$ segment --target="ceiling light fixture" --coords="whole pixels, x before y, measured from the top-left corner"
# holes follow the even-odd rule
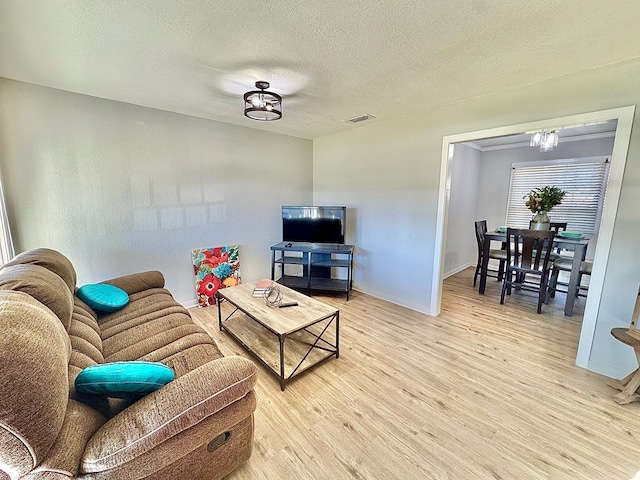
[[[554,147],[558,145],[559,130],[551,130],[538,132],[533,133],[531,137],[530,146],[539,147],[541,152],[547,152],[552,151]]]
[[[258,81],[254,84],[258,90],[250,91],[244,94],[244,100],[245,104],[244,115],[251,119],[263,121],[271,121],[280,119],[282,116],[281,105],[282,107],[282,96],[265,90],[271,85],[265,81]]]

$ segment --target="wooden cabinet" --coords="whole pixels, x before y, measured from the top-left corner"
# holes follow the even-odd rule
[[[312,290],[345,292],[348,300],[352,284],[353,255],[354,245],[319,243],[293,242],[281,242],[271,247],[272,254],[271,279],[288,287],[299,290],[305,290],[309,295]],[[298,271],[294,274],[285,271],[286,265],[299,265]]]

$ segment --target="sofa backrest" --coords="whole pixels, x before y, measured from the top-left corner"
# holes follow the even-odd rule
[[[25,292],[52,310],[58,317],[68,333],[72,351],[68,367],[69,397],[84,402],[101,411],[105,410],[104,402],[76,393],[74,386],[75,378],[87,366],[103,363],[102,342],[95,312],[75,295],[76,272],[69,259],[55,250],[44,248],[38,248],[21,253],[0,269],[0,290],[12,290]]]
[[[8,290],[21,291],[28,294],[46,306],[55,313],[67,331],[70,327],[73,307],[73,295],[61,277],[49,270],[41,266],[33,264],[7,266],[0,271],[0,290]]]
[[[9,262],[3,266],[3,269],[9,267],[16,265],[32,264],[41,266],[53,272],[63,279],[71,292],[74,293],[77,280],[76,272],[72,264],[69,259],[59,252],[51,249],[42,248],[35,249],[23,252],[15,257]]]
[[[61,429],[67,408],[69,392],[68,379],[68,364],[71,353],[71,347],[68,335],[61,322],[52,311],[24,292],[1,290],[0,295],[0,365],[2,371],[0,378],[0,469],[11,478],[17,478],[32,470],[45,456],[54,443]]]

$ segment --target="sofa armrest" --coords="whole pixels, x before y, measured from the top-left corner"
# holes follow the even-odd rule
[[[120,466],[149,451],[163,442],[239,400],[252,390],[257,380],[257,369],[251,361],[239,356],[228,356],[208,362],[178,378],[163,387],[132,404],[101,427],[87,444],[82,461],[81,470],[86,473],[97,472]]]
[[[165,280],[163,274],[158,271],[147,271],[119,277],[101,282],[115,286],[123,290],[130,295],[149,289],[156,288],[163,288],[165,284]]]

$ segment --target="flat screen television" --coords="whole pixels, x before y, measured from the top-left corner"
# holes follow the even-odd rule
[[[330,243],[345,244],[346,217],[346,207],[342,206],[282,206],[283,241],[300,242],[325,243]]]

